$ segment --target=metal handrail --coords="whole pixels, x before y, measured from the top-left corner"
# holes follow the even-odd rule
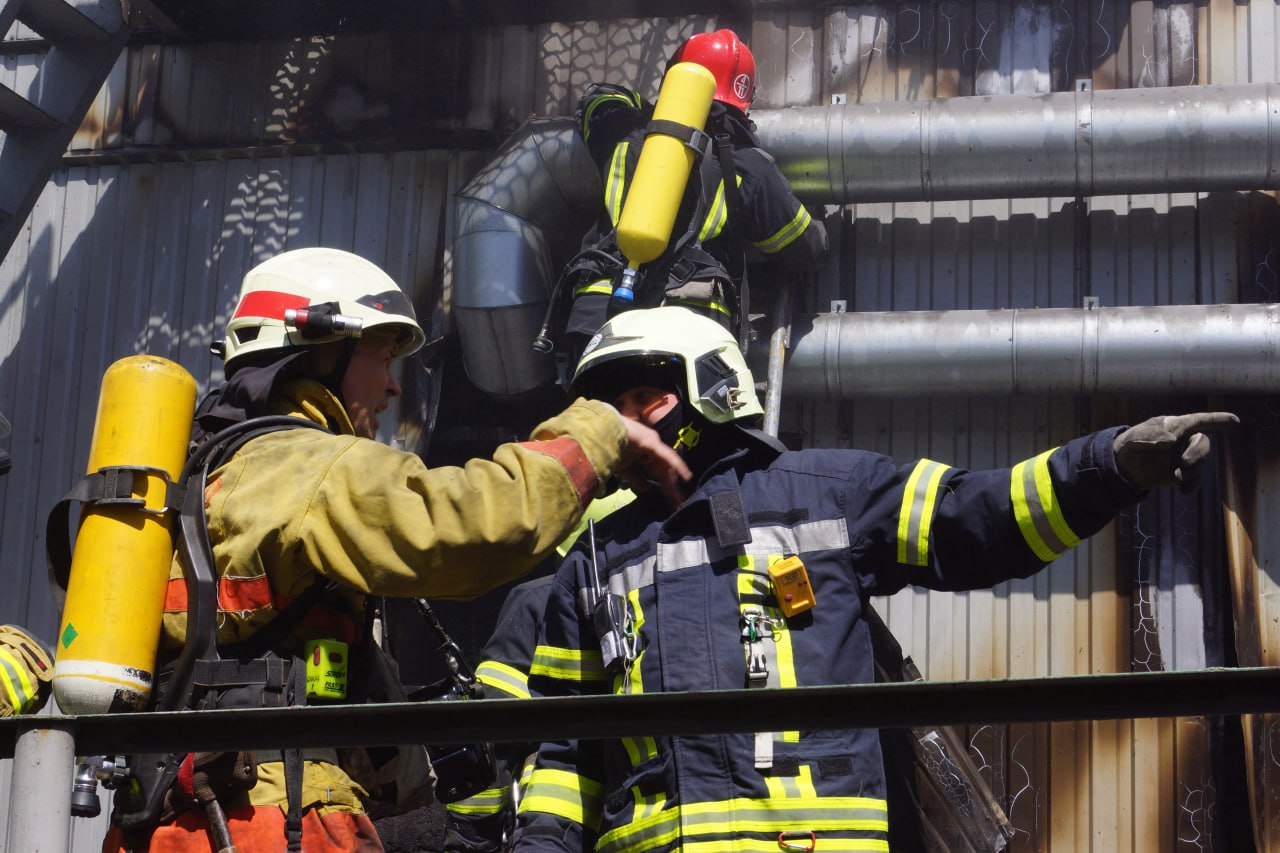
[[[489,700],[113,714],[103,715],[17,717],[0,720],[0,757],[12,757],[20,734],[44,728],[70,729],[80,756],[113,753],[390,745],[428,741],[432,744],[687,735],[756,731],[766,719],[771,730],[817,730],[860,727],[895,728],[929,725],[1118,719],[1280,712],[1280,667],[1259,667],[963,681],[937,681],[780,689],[730,690],[640,695]]]

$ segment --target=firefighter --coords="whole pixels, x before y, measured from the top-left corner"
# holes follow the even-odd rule
[[[481,660],[476,669],[476,677],[484,686],[485,698],[529,698],[527,679],[552,576],[545,575],[514,586],[500,609],[494,631],[481,652]],[[528,758],[537,748],[536,742],[496,744],[498,771],[490,788],[470,798],[447,806],[445,850],[454,853],[495,853],[506,848],[514,823],[513,785],[521,776]]]
[[[46,646],[21,627],[14,625],[0,625],[0,718],[11,716],[37,713],[47,701],[50,694],[53,672],[52,656]]]
[[[716,82],[705,130],[709,140],[686,188],[665,253],[641,269],[643,280],[636,290],[634,306],[613,298],[624,260],[619,256],[616,233],[654,109],[630,89],[611,84],[594,84],[584,95],[576,109],[580,132],[600,168],[604,184],[604,204],[597,224],[584,240],[584,253],[568,266],[573,299],[565,333],[575,357],[610,313],[623,308],[678,302],[734,327],[740,307],[739,298],[744,289],[748,246],[765,257],[771,271],[814,269],[828,249],[825,227],[802,205],[770,155],[763,150],[748,115],[757,87],[754,55],[731,29],[693,35],[672,56],[670,66],[689,61],[709,70]],[[728,184],[722,179],[728,166],[735,178]]]
[[[555,575],[528,683],[535,696],[828,685],[873,682],[873,655],[865,612],[870,598],[913,585],[942,590],[976,589],[1032,574],[1099,529],[1154,487],[1195,484],[1210,444],[1203,431],[1236,422],[1229,413],[1183,415],[1101,430],[1003,470],[965,471],[926,459],[903,465],[876,453],[846,449],[786,450],[753,427],[761,412],[750,373],[732,335],[717,324],[676,306],[625,312],[607,322],[578,365],[571,387],[578,395],[612,402],[625,414],[652,426],[678,448],[694,472],[696,488],[679,504],[645,494],[598,526],[595,554],[580,541]],[[757,733],[543,743],[518,815],[516,852],[823,849],[889,850],[885,779],[877,731],[857,729],[815,732],[779,731],[762,719]]]
[[[381,414],[400,390],[394,374],[396,360],[417,350],[425,340],[408,299],[387,273],[355,254],[311,247],[279,254],[248,271],[221,347],[228,381],[201,401],[192,434],[196,448],[216,431],[261,415],[291,415],[323,427],[282,429],[254,437],[211,468],[205,491],[205,516],[218,582],[217,642],[223,665],[250,667],[265,659],[267,672],[283,672],[272,693],[260,683],[227,688],[237,704],[271,703],[284,691],[293,705],[314,702],[309,682],[303,698],[298,676],[308,642],[328,661],[344,658],[354,667],[369,646],[364,606],[366,595],[472,597],[522,574],[546,556],[573,526],[602,483],[620,471],[646,471],[671,487],[688,470],[652,431],[623,419],[607,404],[579,402],[537,427],[530,441],[499,446],[491,460],[473,460],[464,468],[427,469],[418,457],[374,441]],[[241,850],[295,850],[383,850],[363,804],[365,790],[340,766],[334,749],[307,749],[303,753],[196,754],[178,775],[159,825],[110,830],[104,850],[207,851],[234,844]],[[176,560],[169,581],[162,643],[172,650],[183,642],[188,612],[182,570]],[[192,777],[217,794],[215,811],[192,807]],[[342,692],[362,674],[352,671],[336,687],[326,682],[319,695],[330,701],[356,701]]]
[[[497,771],[494,783],[490,788],[468,799],[447,805],[445,852],[450,853],[492,853],[509,849],[515,818],[515,805],[532,768],[532,759],[538,745],[533,742],[511,742],[495,745]],[[548,573],[521,583],[512,588],[501,608],[492,634],[481,651],[481,660],[476,669],[476,678],[483,686],[485,698],[529,698],[528,677],[552,578]],[[554,556],[548,559],[548,570],[567,555],[578,538],[586,532],[589,523],[596,523],[636,498],[635,492],[625,488],[617,488],[589,504],[578,526],[557,546]]]

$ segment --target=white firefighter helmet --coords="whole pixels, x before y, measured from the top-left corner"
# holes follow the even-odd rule
[[[411,303],[393,279],[377,265],[351,252],[327,248],[304,248],[281,253],[255,266],[244,277],[235,311],[227,326],[222,355],[229,374],[236,366],[236,361],[252,353],[312,346],[360,336],[378,328],[398,333],[399,339],[394,353],[398,357],[416,352],[425,343],[425,335],[418,323]]]
[[[681,383],[686,401],[712,423],[728,423],[763,415],[750,370],[734,336],[718,322],[682,307],[668,306],[622,312],[607,322],[587,344],[569,387],[571,396],[585,396],[612,402],[622,391],[643,385],[669,386],[672,381]],[[653,378],[657,371],[667,371],[668,382]]]

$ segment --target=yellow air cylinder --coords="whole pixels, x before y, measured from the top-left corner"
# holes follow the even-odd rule
[[[616,231],[617,243],[632,270],[659,257],[666,248],[695,158],[695,152],[677,137],[659,131],[648,134],[643,145],[635,173],[630,184]],[[716,84],[714,76],[705,67],[684,61],[670,68],[663,81],[653,118],[704,130]]]
[[[145,507],[85,504],[73,552],[54,665],[53,692],[64,713],[87,714],[137,710],[145,706],[151,696],[167,581],[173,552],[172,513],[157,514],[165,506],[166,478],[157,471],[135,473],[132,496],[145,500]],[[175,482],[184,464],[195,404],[196,382],[180,365],[160,357],[141,355],[122,359],[109,366],[103,378],[87,470],[91,474],[105,467],[140,466],[162,470]]]

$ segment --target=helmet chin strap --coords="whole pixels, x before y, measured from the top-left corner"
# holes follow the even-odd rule
[[[334,368],[327,377],[320,378],[321,383],[332,392],[345,409],[346,404],[342,390],[342,384],[358,343],[358,339],[349,337],[341,341],[342,347],[340,351]]]

